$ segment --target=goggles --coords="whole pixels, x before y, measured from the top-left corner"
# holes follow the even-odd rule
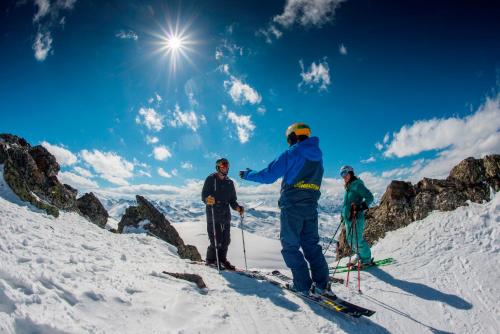
[[[348,170],[343,170],[340,174],[343,179],[349,172]]]
[[[227,168],[229,167],[229,163],[227,162],[221,162],[216,165],[219,167],[223,167]]]

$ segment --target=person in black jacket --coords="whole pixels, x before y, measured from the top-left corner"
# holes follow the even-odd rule
[[[204,184],[201,196],[203,201],[206,205],[207,228],[210,244],[207,249],[206,260],[206,265],[216,266],[218,261],[221,269],[235,270],[235,268],[227,259],[227,253],[230,242],[230,226],[231,216],[229,207],[239,212],[242,216],[244,212],[244,208],[238,204],[236,193],[233,181],[227,176],[229,168],[229,163],[227,159],[223,158],[216,161],[216,172],[207,177]],[[217,253],[214,238],[214,221],[215,223],[215,231],[217,242]],[[212,211],[214,214],[214,219],[212,216]]]

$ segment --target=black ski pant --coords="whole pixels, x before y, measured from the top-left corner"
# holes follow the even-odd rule
[[[227,259],[227,255],[228,247],[230,243],[230,222],[218,222],[216,219],[215,226],[216,235],[217,243],[217,249],[220,262],[225,262]],[[210,244],[207,249],[206,260],[207,262],[216,261],[216,254],[215,247],[214,234],[213,223],[209,222],[207,225],[207,230],[210,242]]]

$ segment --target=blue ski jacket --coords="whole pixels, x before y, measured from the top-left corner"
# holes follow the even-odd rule
[[[254,171],[248,168],[243,175],[243,179],[261,183],[269,184],[275,182],[278,178],[283,177],[281,188],[281,194],[279,203],[280,207],[285,207],[290,205],[305,204],[316,204],[320,196],[320,188],[324,171],[322,157],[322,152],[319,146],[319,137],[311,137],[291,146],[276,159],[265,168],[260,171]]]

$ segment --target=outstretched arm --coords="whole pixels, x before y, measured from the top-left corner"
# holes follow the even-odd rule
[[[260,183],[264,183],[269,184],[275,182],[278,178],[282,177],[286,173],[288,162],[288,151],[282,153],[278,158],[273,161],[265,168],[260,171],[253,171],[251,170],[246,173],[244,179]]]

